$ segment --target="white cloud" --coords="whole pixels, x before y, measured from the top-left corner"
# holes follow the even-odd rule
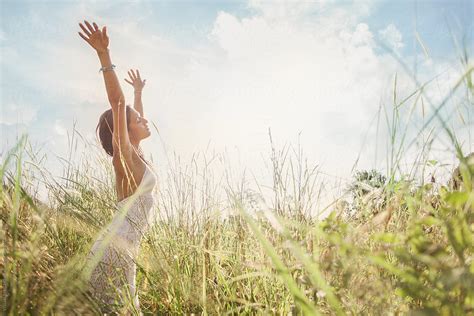
[[[260,156],[267,153],[269,148],[268,131],[270,127],[277,144],[295,141],[301,131],[300,141],[311,161],[323,164],[324,170],[329,173],[347,176],[361,148],[365,132],[369,130],[367,150],[374,150],[359,164],[363,167],[373,167],[371,158],[375,148],[376,131],[373,119],[382,103],[390,107],[394,74],[398,71],[398,91],[400,98],[407,96],[413,89],[412,83],[388,54],[377,53],[373,30],[362,20],[371,10],[371,1],[349,3],[339,6],[329,2],[279,2],[254,0],[248,4],[257,13],[243,18],[228,12],[220,12],[216,17],[210,33],[195,46],[184,49],[173,39],[152,32],[132,15],[113,18],[100,16],[91,4],[83,4],[57,16],[58,22],[68,30],[56,41],[32,43],[39,60],[29,60],[19,56],[13,62],[25,78],[54,99],[67,100],[62,106],[70,111],[70,117],[52,118],[51,124],[59,135],[64,135],[63,123],[75,117],[78,121],[78,129],[87,135],[94,131],[100,113],[108,108],[107,100],[97,58],[92,50],[77,34],[79,27],[70,21],[80,20],[82,15],[97,19],[99,24],[107,23],[111,42],[112,58],[121,81],[129,67],[139,68],[147,83],[143,95],[145,116],[159,126],[161,139],[154,135],[144,144],[148,152],[161,155],[161,140],[169,149],[185,155],[207,148],[210,140],[217,152],[239,148],[244,166],[260,168]],[[378,33],[398,50],[403,47],[402,36],[393,24]],[[132,104],[132,89],[122,81],[128,104]],[[425,79],[434,74],[434,69],[427,69]]]
[[[364,23],[358,23],[355,30],[351,35],[349,31],[349,35],[350,36],[346,37],[348,35],[345,31],[341,32],[342,38],[343,40],[350,39],[350,43],[355,46],[368,45],[366,46],[372,47],[373,45],[373,35],[371,31],[370,30],[368,25]]]
[[[284,141],[292,140],[302,131],[302,139],[311,156],[326,160],[328,168],[332,171],[341,170],[340,165],[350,168],[360,148],[361,139],[376,111],[387,81],[391,79],[396,68],[394,62],[383,56],[377,56],[374,52],[373,36],[367,24],[361,23],[349,26],[341,30],[339,26],[332,29],[317,22],[302,26],[296,22],[280,21],[270,21],[264,16],[259,15],[249,18],[240,19],[228,13],[222,12],[217,17],[211,37],[225,55],[210,83],[209,77],[202,78],[202,74],[210,74],[214,64],[201,65],[196,71],[194,82],[204,82],[222,92],[216,99],[215,116],[208,125],[214,128],[209,133],[220,144],[236,142],[238,147],[256,150],[266,148],[268,143],[267,128],[271,127],[274,134]]]
[[[392,77],[396,65],[388,58],[374,54],[373,35],[368,25],[357,21],[359,17],[367,13],[368,6],[350,5],[346,11],[328,3],[306,2],[274,2],[252,1],[248,5],[258,11],[254,16],[239,18],[230,13],[220,12],[216,18],[208,40],[195,47],[183,51],[174,40],[149,32],[133,19],[100,19],[108,25],[112,55],[120,80],[124,77],[128,67],[139,68],[148,81],[143,96],[146,115],[157,123],[165,143],[180,153],[185,154],[204,149],[211,140],[217,151],[237,147],[247,155],[250,164],[268,147],[268,128],[272,129],[274,136],[282,142],[291,141],[301,132],[303,144],[313,158],[323,160],[331,170],[341,170],[340,165],[350,168],[360,148],[361,137],[368,128],[386,84]],[[68,25],[70,35],[57,41],[35,44],[35,48],[44,59],[30,63],[19,63],[20,70],[43,91],[57,97],[69,98],[67,107],[78,120],[79,127],[88,131],[93,130],[100,113],[108,107],[101,75],[97,73],[98,61],[90,47],[77,36],[78,26]],[[92,18],[96,15],[87,4],[82,4],[79,11],[87,12]],[[311,15],[322,8],[326,10],[322,19],[311,19]],[[80,19],[75,12],[66,12],[63,18],[69,20]],[[132,96],[130,88],[124,83],[123,88],[127,97]],[[155,140],[149,147],[157,148]],[[126,100],[131,105],[132,98]]]
[[[396,53],[399,53],[402,48],[403,48],[404,44],[402,39],[402,35],[401,33],[394,24],[389,24],[385,29],[379,30],[379,34],[381,38],[388,46],[391,49]]]

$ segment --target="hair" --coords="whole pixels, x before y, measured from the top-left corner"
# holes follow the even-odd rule
[[[107,154],[113,157],[113,127],[114,129],[113,122],[113,113],[112,109],[108,109],[100,116],[98,124],[96,128],[96,135],[98,135],[101,144]],[[127,105],[126,110],[127,130],[129,126],[131,108]]]

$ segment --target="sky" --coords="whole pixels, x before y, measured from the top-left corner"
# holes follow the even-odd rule
[[[400,107],[399,129],[407,131],[406,164],[415,157],[431,129],[436,136],[430,154],[438,159],[454,163],[453,149],[436,119],[420,133],[436,105],[440,103],[468,67],[472,66],[474,1],[375,1],[371,0],[343,1],[326,0],[318,1],[98,1],[0,1],[1,103],[0,131],[2,157],[20,135],[27,132],[30,142],[47,154],[46,166],[60,175],[61,164],[56,157],[67,157],[68,138],[73,126],[91,142],[95,142],[95,130],[100,114],[109,107],[96,54],[78,35],[78,23],[86,19],[108,27],[111,54],[119,78],[125,78],[128,68],[138,69],[147,82],[143,95],[145,117],[157,127],[142,145],[157,167],[166,170],[171,152],[187,159],[197,152],[225,153],[231,163],[263,173],[270,153],[269,130],[276,147],[299,143],[312,164],[318,164],[326,175],[335,179],[349,179],[356,161],[356,169],[387,169],[388,133],[384,110],[393,111],[395,81],[398,102],[410,95],[420,84],[433,80],[424,90],[423,102],[412,98]],[[460,92],[440,113],[449,126],[454,128],[464,151],[474,151],[472,106]],[[127,104],[133,104],[133,89],[122,81]],[[467,67],[459,61],[464,47],[471,57]]]

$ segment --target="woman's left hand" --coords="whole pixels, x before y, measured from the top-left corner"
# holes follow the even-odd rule
[[[135,91],[142,91],[143,87],[144,88],[146,81],[146,79],[144,80],[141,79],[138,69],[135,71],[131,69],[128,72],[128,73],[130,80],[124,79],[126,82],[133,86]]]

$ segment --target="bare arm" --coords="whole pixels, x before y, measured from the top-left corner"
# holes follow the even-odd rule
[[[112,68],[112,64],[108,47],[109,41],[105,25],[101,31],[96,24],[84,21],[85,25],[78,23],[84,34],[78,33],[90,46],[96,50],[102,67],[105,67],[103,74],[107,94],[113,113],[113,125],[114,123],[113,136],[114,160],[120,159],[120,162],[124,160],[127,162],[131,161],[131,151],[132,147],[130,143],[126,120],[126,109],[124,96],[115,72]]]
[[[142,92],[140,91],[135,91],[134,94],[134,108],[139,112],[141,117],[144,117],[143,106],[143,104],[141,98]]]
[[[102,67],[111,70],[103,71],[103,76],[107,94],[110,103],[112,107],[117,104],[118,104],[120,99],[125,100],[123,92],[116,74],[114,70],[110,68],[112,64],[110,56],[110,52],[108,50],[105,52],[98,52],[98,56]]]
[[[117,166],[121,166],[122,170],[127,171],[123,163],[125,162],[129,165],[131,165],[132,159],[132,146],[129,140],[126,115],[126,106],[123,100],[124,99],[120,99],[117,105],[112,107],[113,109],[113,122],[114,126],[113,133],[113,153],[114,151],[113,159],[114,163],[121,162]]]
[[[143,106],[141,97],[142,95],[142,91],[145,85],[146,81],[141,79],[140,73],[138,69],[135,71],[131,69],[128,72],[128,73],[130,80],[124,79],[125,81],[134,87],[134,108],[139,112],[142,117],[144,117]]]
[[[80,31],[79,34],[90,46],[96,50],[102,67],[106,69],[103,73],[104,80],[109,101],[112,107],[118,104],[121,98],[125,100],[120,84],[114,70],[112,68],[112,63],[108,47],[109,43],[106,25],[100,30],[94,21],[91,25],[88,21],[84,21],[85,27],[82,23],[78,23],[84,33],[83,35]]]

